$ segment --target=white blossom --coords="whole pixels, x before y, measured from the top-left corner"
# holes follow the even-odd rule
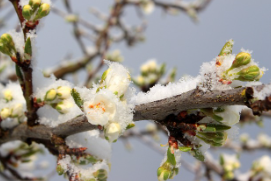
[[[109,63],[109,68],[105,73],[103,78],[102,79],[104,78],[103,82],[102,82],[104,86],[115,94],[119,96],[119,97],[124,95],[128,88],[131,81],[130,82],[130,77],[129,73],[121,64],[117,63],[111,63],[107,62],[108,65]]]
[[[104,94],[102,94],[96,93],[98,94],[94,95],[93,99],[84,103],[84,110],[88,119],[88,120],[91,124],[98,125],[104,125],[109,121],[113,121],[116,113],[116,104],[113,99],[112,99],[108,96]]]

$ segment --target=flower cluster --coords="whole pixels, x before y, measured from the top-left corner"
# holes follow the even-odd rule
[[[178,149],[176,149],[170,146],[169,146],[167,150],[167,152],[164,159],[161,164],[157,171],[157,176],[159,181],[164,181],[168,179],[173,179],[175,175],[177,175],[179,171],[180,162],[181,154],[180,155],[181,151]]]
[[[46,162],[43,162],[43,165],[38,164],[37,160],[41,161],[42,157],[38,157],[44,153],[44,147],[41,145],[37,144],[33,142],[29,145],[21,141],[11,141],[0,146],[0,154],[3,160],[2,160],[0,164],[2,168],[5,163],[5,167],[9,167],[16,170],[21,176],[25,177],[29,177],[33,176],[33,172],[35,169],[39,169],[42,167],[46,166]]]
[[[230,180],[234,178],[234,171],[240,167],[240,163],[237,156],[236,155],[232,155],[224,154],[220,156],[220,164],[222,167],[224,172],[222,173],[224,173],[223,178],[227,180]]]
[[[266,155],[255,161],[254,162],[251,169],[251,178],[257,178],[259,180],[270,180],[271,178],[271,161],[270,157]]]
[[[33,73],[33,84],[36,88],[34,92],[33,98],[34,96],[35,103],[39,108],[37,112],[39,118],[39,122],[47,125],[51,127],[54,127],[71,119],[79,115],[83,114],[80,108],[76,104],[71,94],[73,85],[68,82],[63,80],[57,80],[53,77],[45,78],[41,72],[36,69]]]
[[[2,128],[11,128],[15,126],[24,121],[25,121],[25,115],[24,113],[26,109],[25,100],[23,96],[22,91],[19,85],[14,83],[9,83],[6,87],[2,87],[0,84],[0,111],[0,119],[2,120],[1,125]]]
[[[107,61],[105,62],[110,66],[103,74],[100,82],[91,89],[76,87],[72,90],[72,96],[78,106],[82,108],[89,123],[100,126],[104,133],[104,138],[100,137],[98,130],[94,130],[80,133],[69,136],[65,140],[67,145],[70,148],[87,148],[82,156],[66,155],[62,158],[58,160],[58,164],[57,169],[59,174],[63,174],[68,172],[73,175],[75,175],[82,180],[107,180],[107,175],[110,169],[111,143],[116,141],[125,130],[134,127],[132,110],[133,106],[129,104],[130,98],[133,94],[133,90],[129,88],[130,80],[130,76],[128,71],[123,66],[118,63],[111,63]],[[45,97],[52,98],[57,97],[57,90],[55,90],[56,93],[47,92]],[[87,168],[84,165],[93,165]]]
[[[28,4],[21,3],[22,7],[22,14],[26,21],[26,25],[30,27],[35,26],[38,24],[39,19],[40,19],[48,15],[50,11],[50,5],[51,4],[45,3],[41,0],[30,0],[28,3]]]
[[[66,143],[69,147],[74,148],[80,148],[85,146],[86,150],[82,156],[68,155],[64,155],[66,156],[58,161],[57,171],[61,175],[65,173],[70,172],[70,174],[77,175],[82,180],[106,180],[110,167],[111,147],[110,143],[104,139],[99,137],[99,130],[93,130],[69,136],[66,139]],[[86,164],[90,167],[85,167]]]
[[[124,58],[121,54],[120,50],[117,49],[107,54],[105,58],[110,61],[113,62],[121,62],[125,59]]]
[[[149,60],[144,64],[140,67],[140,75],[134,80],[132,81],[136,82],[134,83],[141,87],[150,85],[154,86],[153,85],[158,82],[161,77],[165,72],[165,64],[159,65],[157,65],[157,63],[155,59],[150,59],[152,60]]]
[[[100,125],[104,127],[104,132],[105,136],[108,141],[112,142],[116,141],[119,136],[126,130],[127,126],[133,124],[132,119],[133,116],[132,111],[132,106],[127,101],[131,96],[132,90],[128,89],[130,82],[130,76],[128,71],[124,67],[117,63],[111,63],[107,62],[109,67],[103,74],[99,85],[94,86],[93,90],[89,90],[88,95],[83,96],[84,102],[83,108],[86,115],[90,123],[96,125]]]

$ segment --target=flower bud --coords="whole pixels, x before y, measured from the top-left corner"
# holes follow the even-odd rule
[[[55,89],[49,89],[51,90],[47,91],[44,99],[46,100],[44,101],[52,101],[56,98],[57,94],[57,93]]]
[[[8,102],[12,100],[13,99],[12,92],[9,90],[5,90],[4,92],[3,90],[4,99]]]
[[[235,78],[235,80],[246,81],[252,81],[259,80],[259,79],[261,76],[261,72],[258,66],[257,65],[253,65],[249,67],[242,70],[235,75],[239,75],[239,77]]]
[[[145,78],[144,77],[140,75],[140,76],[137,77],[135,81],[136,81],[136,83],[140,86],[145,84]]]
[[[0,116],[2,120],[3,120],[11,116],[12,110],[8,108],[3,108],[0,113]]]
[[[26,20],[30,20],[33,13],[32,9],[30,5],[25,5],[24,7],[23,5],[22,14],[23,16]]]
[[[24,114],[23,109],[23,105],[20,103],[17,104],[13,107],[11,117],[19,117],[23,115]]]
[[[115,122],[111,123],[105,127],[105,135],[108,141],[111,142],[115,142],[118,138],[121,132],[121,125],[120,127],[119,123],[118,123]]]
[[[46,3],[43,3],[39,8],[37,13],[34,19],[36,19],[34,20],[40,19],[48,15],[50,11],[50,5]]]
[[[0,50],[1,52],[10,56],[14,56],[16,51],[14,42],[12,38],[9,34],[6,33],[2,35],[0,39]]]
[[[78,21],[78,17],[79,16],[72,14],[65,16],[65,20],[70,23],[77,22]]]
[[[64,174],[65,171],[59,163],[56,168],[56,172],[60,175]]]
[[[29,4],[32,8],[34,13],[37,9],[38,9],[41,4],[41,0],[30,0],[29,3]]]
[[[113,62],[122,62],[124,58],[123,57],[121,54],[120,50],[114,50],[114,51],[108,54],[107,54],[105,59],[108,60],[112,61]]]
[[[157,71],[158,67],[156,61],[157,60],[149,60],[149,61],[142,65],[140,68],[142,74],[145,74],[149,72],[153,72]]]
[[[227,73],[231,70],[235,68],[236,68],[249,64],[251,61],[251,55],[249,53],[245,52],[241,52],[237,54],[234,61],[233,62],[231,66],[226,72]]]
[[[97,170],[97,171],[93,173],[93,176],[98,178],[98,180],[103,180],[107,178],[107,171],[103,169],[101,169]]]
[[[59,102],[56,106],[55,108],[59,113],[63,114],[67,113],[70,109],[72,106],[73,108],[73,103],[72,103],[68,101],[61,101],[63,102]]]
[[[57,96],[61,99],[66,99],[70,97],[71,95],[71,88],[69,87],[63,86],[61,86],[57,88]]]
[[[160,181],[164,181],[168,179],[169,179],[170,175],[171,177],[171,172],[168,170],[162,167],[159,167],[157,171],[158,180]]]
[[[0,38],[0,52],[2,52],[2,53],[7,55],[10,56],[14,55],[10,50],[3,42]]]
[[[149,14],[152,13],[155,7],[155,3],[154,5],[153,1],[149,0],[145,0],[141,1],[141,7],[143,11],[145,14]]]

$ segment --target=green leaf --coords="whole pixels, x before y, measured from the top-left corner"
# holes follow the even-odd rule
[[[30,38],[29,37],[26,41],[25,45],[24,54],[24,59],[27,60],[31,60],[32,54],[32,47]]]
[[[191,151],[192,148],[190,147],[179,147],[179,150],[183,152],[186,152]]]
[[[82,108],[83,104],[83,100],[81,99],[80,94],[76,91],[77,90],[73,88],[71,92],[71,94],[74,100],[78,107]]]
[[[234,41],[232,39],[228,41],[227,41],[221,50],[219,54],[219,56],[232,54],[232,49]]]
[[[199,151],[197,148],[196,150],[192,150],[191,153],[193,156],[194,157],[200,161],[204,161],[205,159],[204,155],[200,152],[202,151]]]
[[[220,155],[220,165],[223,166],[225,162],[224,159],[223,155]]]
[[[126,130],[133,128],[135,125],[134,123],[131,123],[127,125]]]
[[[161,66],[159,72],[161,77],[165,72],[166,64],[164,62]]]
[[[15,68],[16,74],[21,85],[23,82],[23,75],[19,66],[17,65],[15,65]]]
[[[171,165],[175,166],[176,164],[176,160],[174,154],[171,153],[171,147],[169,147],[167,151],[167,163],[168,161]]]

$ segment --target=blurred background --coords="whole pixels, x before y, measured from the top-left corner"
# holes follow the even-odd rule
[[[252,56],[262,67],[271,68],[271,25],[270,21],[271,13],[270,9],[271,5],[271,1],[267,0],[256,1],[254,0],[230,0],[226,1],[222,0],[212,0],[205,9],[198,14],[198,21],[196,21],[183,12],[172,15],[167,14],[160,8],[155,8],[153,12],[147,15],[143,15],[144,20],[148,24],[144,33],[145,41],[138,43],[132,47],[128,47],[125,42],[116,43],[111,46],[110,50],[119,49],[124,59],[123,64],[130,69],[133,76],[138,76],[140,69],[140,65],[150,59],[155,58],[159,64],[165,63],[168,71],[173,67],[177,67],[177,80],[184,75],[189,75],[194,76],[198,75],[201,64],[214,59],[226,41],[232,38],[235,42],[233,49],[233,53],[237,54],[242,47],[253,51]],[[135,138],[130,138],[128,143],[121,139],[113,144],[112,165],[108,181],[120,181],[157,180],[156,171],[164,156],[141,139]],[[71,23],[66,22],[63,18],[52,12],[48,16],[41,21],[37,33],[37,52],[38,67],[45,69],[56,66],[68,57],[70,60],[79,58],[83,55],[73,35],[73,29]],[[107,15],[114,0],[71,0],[72,10],[83,19],[99,26],[102,27],[104,23],[90,13],[90,8],[94,8]],[[254,139],[260,132],[270,133],[271,119],[265,118],[263,122],[264,127],[260,127],[255,124],[240,126],[239,135],[246,132]],[[250,168],[253,160],[267,154],[271,156],[270,151],[266,151],[249,152],[245,152],[240,156],[241,164],[240,172],[245,172]],[[125,9],[123,16],[123,21],[129,26],[141,24],[141,20],[138,16],[138,12],[132,5]],[[9,16],[7,21],[4,27],[0,28],[0,35],[16,27],[18,23],[17,17],[14,14]],[[194,179],[195,175],[181,165],[180,172],[173,180],[185,181]],[[211,151],[214,158],[218,159],[220,152],[234,153],[230,151],[221,148]],[[55,168],[55,162],[53,156],[49,156],[45,159],[50,163],[48,174]],[[57,0],[52,2],[52,6],[64,11],[65,10],[62,0]],[[182,159],[192,164],[197,161],[187,153],[182,153]],[[271,75],[270,71],[266,71],[261,81],[269,84]],[[140,129],[144,129],[149,121],[140,121],[135,124]],[[5,8],[0,10],[0,17],[6,14],[12,9],[10,5]],[[160,138],[158,145],[167,143],[167,139],[163,134],[159,134]],[[62,176],[54,174],[51,180],[64,180]],[[90,48],[93,46],[93,42],[84,39],[84,44]],[[85,80],[85,73],[79,73],[79,80]],[[92,62],[95,68],[99,59]],[[106,67],[99,72],[101,73]]]

